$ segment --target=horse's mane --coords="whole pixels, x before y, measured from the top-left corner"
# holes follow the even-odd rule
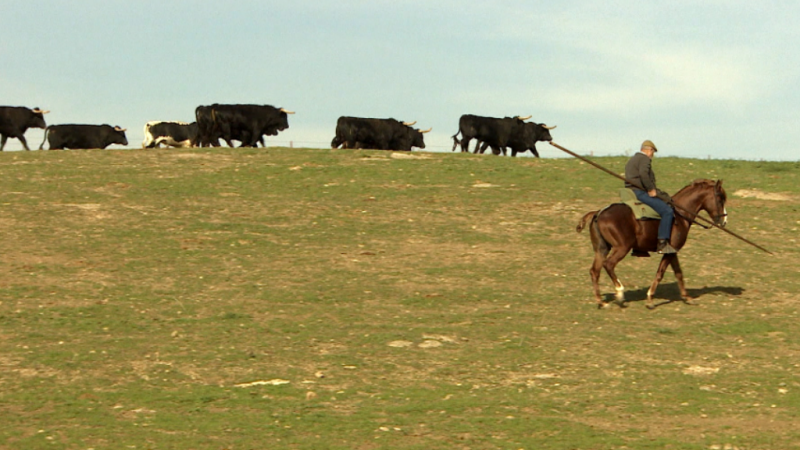
[[[679,190],[675,195],[679,195],[692,188],[694,188],[700,185],[704,185],[709,187],[713,187],[716,183],[715,181],[707,179],[695,179],[688,185]]]

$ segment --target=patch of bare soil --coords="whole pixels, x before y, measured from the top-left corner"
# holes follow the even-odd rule
[[[427,154],[422,154],[400,153],[394,152],[392,153],[391,154],[391,158],[396,159],[431,159],[431,156]]]
[[[733,196],[744,198],[753,198],[761,200],[786,201],[790,201],[794,199],[787,194],[775,193],[768,193],[761,191],[757,189],[742,189],[734,192]]]

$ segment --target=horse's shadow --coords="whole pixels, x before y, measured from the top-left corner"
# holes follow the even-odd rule
[[[654,299],[654,303],[653,308],[677,301],[683,301],[677,282],[659,284],[656,294],[658,298]],[[742,287],[720,286],[705,286],[707,287],[693,289],[687,288],[688,295],[693,299],[697,299],[708,294],[724,294],[730,296],[741,296],[745,291]],[[625,292],[625,302],[620,306],[625,306],[629,303],[643,301],[647,300],[647,292],[649,287],[642,288]],[[606,297],[606,302],[615,302],[614,294],[608,294]]]

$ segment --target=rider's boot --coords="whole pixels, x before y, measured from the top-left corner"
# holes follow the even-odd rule
[[[664,239],[659,239],[658,242],[657,249],[657,253],[662,254],[675,254],[678,252],[669,244],[668,240]]]

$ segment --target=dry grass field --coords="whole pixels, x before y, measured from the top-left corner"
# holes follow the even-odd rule
[[[680,258],[696,307],[682,303],[670,271],[656,293],[658,307],[649,311],[643,303],[659,258],[626,258],[617,269],[627,288],[628,307],[595,308],[588,271],[593,257],[588,235],[574,232],[581,214],[615,201],[620,182],[575,159],[504,158],[481,155],[297,149],[225,149],[15,152],[0,154],[0,255],[0,448],[5,449],[628,449],[800,449],[800,346],[799,297],[800,163],[660,158],[654,164],[664,189],[673,193],[696,178],[723,179],[728,196],[729,228],[776,252],[772,257],[717,230],[693,229]],[[610,169],[623,172],[625,157],[595,159]],[[613,286],[603,274],[603,292],[612,295]]]

